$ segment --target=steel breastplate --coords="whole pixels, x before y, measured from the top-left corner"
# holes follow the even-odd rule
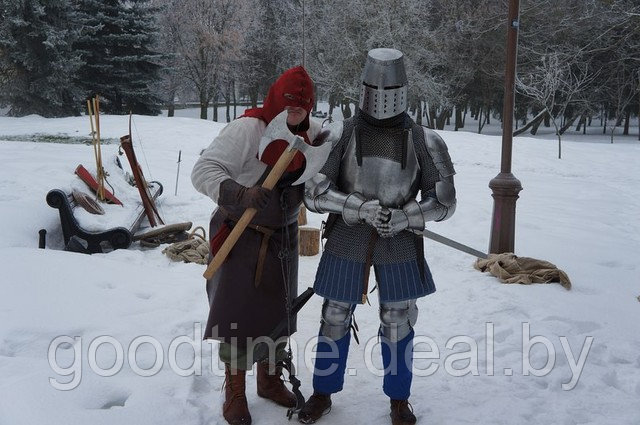
[[[338,188],[345,193],[359,192],[368,199],[378,199],[382,205],[388,207],[401,208],[411,199],[415,199],[419,189],[419,166],[413,144],[412,134],[410,130],[407,145],[406,165],[403,170],[401,163],[392,159],[375,156],[362,156],[362,166],[358,165],[356,154],[356,138],[354,130],[342,157],[340,173],[338,180]],[[383,143],[399,143],[399,140],[387,140]],[[372,143],[372,140],[361,140],[361,143]],[[376,144],[382,141],[375,141]]]

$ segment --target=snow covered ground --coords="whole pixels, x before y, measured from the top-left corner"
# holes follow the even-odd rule
[[[416,368],[411,401],[421,424],[640,424],[640,266],[638,258],[640,251],[640,144],[636,136],[618,136],[615,143],[596,133],[586,138],[565,135],[562,160],[557,160],[557,143],[548,135],[537,138],[518,137],[515,141],[513,171],[524,187],[517,205],[516,254],[549,260],[568,273],[574,286],[569,292],[557,284],[524,286],[503,284],[473,269],[473,257],[426,240],[426,254],[439,291],[419,301],[420,314],[416,328]],[[0,317],[0,424],[222,424],[220,391],[222,380],[214,345],[199,342],[207,312],[202,265],[173,263],[158,249],[131,248],[93,256],[63,252],[57,211],[45,205],[45,195],[52,188],[84,188],[72,171],[80,163],[95,171],[92,146],[77,144],[31,143],[22,140],[35,133],[89,137],[87,118],[46,119],[34,116],[22,118],[0,117],[0,266],[2,273]],[[188,176],[197,157],[224,125],[199,119],[134,116],[133,142],[147,178],[163,182],[165,190],[158,207],[167,223],[190,221],[205,227],[214,203],[192,189]],[[458,209],[450,221],[430,225],[430,229],[482,250],[487,248],[493,200],[487,184],[498,172],[501,137],[443,130],[457,171]],[[380,366],[378,350],[374,345],[378,321],[376,303],[356,309],[361,345],[352,344],[345,388],[334,400],[333,411],[321,424],[388,424],[388,406],[374,369]],[[316,335],[321,299],[314,297],[301,313],[295,341],[299,374],[306,397],[311,394],[311,372],[304,345]],[[285,411],[256,396],[254,379],[248,378],[248,397],[255,424],[286,423]],[[136,199],[115,163],[117,144],[102,146],[103,161],[118,194],[127,203]],[[128,131],[127,117],[105,116],[101,118],[103,137],[118,138]],[[319,258],[301,258],[300,290],[312,284]],[[38,229],[48,229],[47,250],[37,250]],[[174,196],[178,150],[182,151],[178,196]],[[126,220],[115,206],[108,206],[110,220]],[[199,353],[194,373],[189,372],[195,350],[186,341],[191,340]],[[309,214],[311,225],[318,226],[324,217]]]

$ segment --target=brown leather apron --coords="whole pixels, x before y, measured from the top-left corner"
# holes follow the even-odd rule
[[[247,347],[248,339],[268,336],[278,323],[286,318],[286,300],[292,301],[297,295],[298,249],[298,232],[297,217],[303,197],[304,184],[293,187],[279,188],[274,189],[268,205],[256,214],[249,227],[243,233],[222,266],[211,280],[207,281],[207,292],[210,304],[209,315],[204,338],[213,338],[241,347]],[[245,209],[232,206],[218,208],[210,223],[210,235],[214,236],[225,223],[233,226]],[[287,244],[289,249],[288,287],[286,286],[280,254]],[[295,332],[296,324],[294,318],[291,323],[291,333]],[[282,198],[286,199],[287,208],[283,210]],[[286,336],[286,331],[276,337]]]

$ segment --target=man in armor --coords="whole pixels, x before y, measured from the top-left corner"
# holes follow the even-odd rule
[[[357,304],[367,302],[369,272],[373,265],[379,295],[380,335],[384,369],[383,391],[390,399],[392,424],[414,424],[416,419],[408,402],[412,377],[413,326],[416,322],[418,311],[416,300],[435,291],[432,275],[424,258],[422,232],[427,221],[443,221],[454,213],[456,201],[453,179],[454,171],[445,143],[434,131],[417,125],[407,114],[407,81],[402,54],[399,50],[382,48],[370,50],[362,73],[359,106],[354,117],[325,127],[332,149],[329,159],[319,174],[305,184],[305,205],[313,212],[330,213],[325,232],[327,241],[318,269],[314,286],[316,293],[324,297],[313,381],[314,392],[299,414],[300,423],[313,423],[330,410],[332,394],[342,390],[354,310]]]

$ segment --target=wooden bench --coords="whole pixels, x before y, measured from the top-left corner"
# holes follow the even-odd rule
[[[84,253],[103,253],[111,250],[127,248],[131,245],[134,233],[136,232],[145,216],[144,208],[141,203],[136,208],[133,222],[100,231],[90,231],[83,228],[74,215],[76,204],[72,196],[61,189],[53,189],[46,195],[46,202],[50,207],[58,209],[65,246],[65,250]],[[149,182],[149,189],[152,197],[155,201],[162,193],[163,187],[159,182]]]

